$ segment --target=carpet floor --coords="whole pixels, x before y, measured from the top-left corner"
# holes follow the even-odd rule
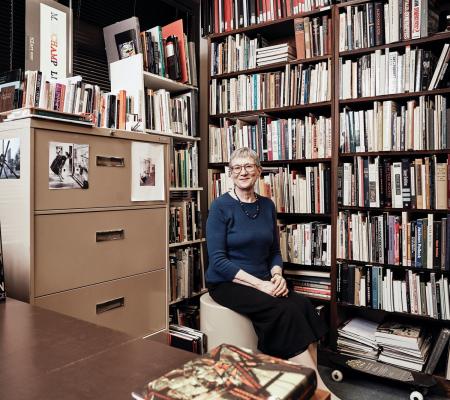
[[[327,366],[319,365],[320,374],[323,380],[330,390],[342,400],[393,400],[408,399],[411,392],[408,386],[403,386],[399,384],[394,384],[390,383],[385,380],[377,379],[366,375],[346,372],[344,370],[344,379],[340,382],[334,382],[331,377],[331,373],[334,369]],[[425,400],[443,400],[448,399],[438,388],[430,390],[429,394],[425,396]]]

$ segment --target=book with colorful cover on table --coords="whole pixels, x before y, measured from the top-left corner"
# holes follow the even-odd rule
[[[133,392],[131,396],[135,399],[155,400],[160,399],[250,399],[256,400],[271,399],[308,399],[314,394],[317,384],[316,376],[314,370],[280,359],[231,345],[223,344],[212,350],[206,355],[187,362],[182,366],[150,382],[141,394]]]

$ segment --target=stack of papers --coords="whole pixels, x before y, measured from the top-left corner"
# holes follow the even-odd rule
[[[392,322],[386,322],[379,326],[375,335],[377,344],[383,348],[379,356],[379,361],[416,371],[422,371],[423,367],[426,362],[430,349],[431,337],[427,335],[422,327],[399,323],[391,321]]]
[[[256,60],[257,66],[261,66],[281,62],[286,62],[295,59],[296,52],[294,48],[287,43],[275,45],[260,48],[256,49]]]
[[[345,355],[364,358],[374,360],[378,359],[379,348],[375,336],[379,324],[377,323],[360,318],[354,318],[347,321],[338,331],[337,349],[340,353]]]

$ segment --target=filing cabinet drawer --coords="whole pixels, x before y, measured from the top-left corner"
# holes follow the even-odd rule
[[[113,281],[42,297],[35,298],[35,305],[90,322],[124,332],[136,337],[152,333],[165,328],[166,312],[166,280],[165,269]]]
[[[41,130],[36,130],[35,141],[35,209],[40,210],[126,206],[146,203],[131,201],[131,141],[117,138],[111,138],[92,135],[79,134]],[[49,151],[50,142],[58,142],[72,144],[89,144],[88,181],[89,185],[88,189],[81,189],[76,180],[66,176],[61,179],[50,169],[50,165],[55,158],[53,153]],[[71,189],[49,189],[49,176],[61,186],[66,182],[76,187]],[[64,168],[70,169],[69,161],[65,161]],[[48,160],[52,153],[52,161]]]
[[[40,296],[146,272],[166,267],[167,261],[166,251],[167,241],[166,223],[167,219],[166,206],[154,208],[114,211],[87,212],[41,215],[35,216],[35,296]]]

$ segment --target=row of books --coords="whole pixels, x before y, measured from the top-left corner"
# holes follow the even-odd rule
[[[228,162],[231,154],[234,149],[242,147],[250,147],[258,153],[262,161],[308,159],[326,158],[331,156],[331,119],[323,116],[316,117],[312,114],[303,118],[275,119],[267,117],[259,117],[257,124],[247,122],[238,119],[234,121],[226,119],[223,120],[223,127],[209,125],[209,161],[214,163]]]
[[[332,0],[201,0],[201,31],[203,35],[226,32],[242,27],[292,16],[304,12],[310,11],[331,5]]]
[[[429,213],[425,218],[410,219],[407,212],[402,212],[401,216],[384,213],[380,215],[362,212],[354,213],[347,211],[339,211],[337,222],[337,236],[336,254],[338,259],[344,259],[356,261],[370,262],[408,267],[450,270],[450,230],[449,215],[441,218]]]
[[[202,236],[201,215],[199,206],[197,201],[193,200],[182,200],[178,201],[172,201],[170,205],[169,226],[169,243],[180,243],[200,239]]]
[[[440,347],[438,338],[433,346],[431,345],[432,335],[425,329],[418,325],[413,325],[392,320],[388,320],[380,323],[357,317],[345,322],[338,330],[338,338],[337,343],[339,353],[349,356],[374,360],[419,372],[425,369],[426,373],[433,373],[436,365],[432,359],[437,358],[436,348]],[[440,358],[443,348],[439,354]],[[432,355],[436,353],[436,357]]]
[[[390,0],[388,1],[369,1],[363,4],[345,7],[339,17],[339,50],[344,51],[370,47],[406,40],[423,38],[437,31],[439,26],[439,16],[432,3],[427,0]]]
[[[167,336],[167,344],[171,346],[202,355],[207,352],[207,338],[204,333],[192,327],[181,324],[172,324],[169,325],[169,330]],[[152,398],[150,394],[149,397],[132,392],[132,397],[135,399],[144,400]]]
[[[282,257],[284,262],[306,265],[331,266],[331,225],[318,222],[309,222],[311,223],[291,224],[279,224],[278,227],[280,242],[280,246]]]
[[[171,165],[172,169],[171,182],[171,187],[198,187],[199,183],[198,174],[198,149],[197,144],[187,143],[176,143],[172,146]]]
[[[142,44],[144,67],[146,71],[178,81],[196,86],[198,82],[197,78],[195,46],[195,42],[188,42],[187,37],[183,30],[182,19],[163,27],[158,26],[140,33]]]
[[[199,305],[193,303],[188,301],[178,302],[174,304],[169,306],[169,324],[176,324],[183,327],[188,327],[196,330],[200,329],[200,309]],[[168,343],[173,346],[176,347],[174,343]],[[194,351],[191,349],[186,349],[189,351]]]
[[[170,301],[176,301],[182,299],[191,297],[192,295],[201,291],[202,287],[202,274],[200,250],[198,246],[179,248],[178,250],[169,252],[170,269],[169,288],[169,297]]]
[[[285,269],[284,271],[289,287],[296,292],[297,292],[309,297],[324,300],[330,300],[331,296],[331,282],[330,273],[321,271],[311,270],[301,270]]]
[[[439,276],[432,272],[428,275],[421,274],[411,270],[403,271],[393,271],[392,269],[368,265],[364,266],[359,266],[343,264],[338,264],[337,297],[339,301],[359,306],[388,311],[427,316],[432,318],[450,320],[449,287],[448,277]]]
[[[411,100],[403,104],[394,101],[374,102],[371,110],[351,110],[346,106],[340,114],[340,152],[364,152],[422,150],[438,150],[450,148],[450,107],[445,96],[438,95],[428,97],[420,96],[418,100]]]
[[[331,66],[329,61],[317,63],[313,66],[293,65],[286,65],[284,72],[274,72],[246,75],[240,75],[236,78],[218,80],[212,79],[210,87],[210,114],[215,114],[257,110],[329,101],[331,97]]]
[[[231,73],[233,72],[242,71],[256,67],[256,50],[261,47],[268,45],[267,41],[262,36],[258,34],[256,38],[252,39],[244,34],[229,35],[222,41],[211,43],[210,75],[213,76],[219,74]]]
[[[260,177],[255,186],[258,193],[272,199],[276,207],[277,212],[322,214],[331,212],[330,192],[331,182],[331,173],[330,166],[323,163],[319,163],[314,166],[307,166],[298,170],[291,170],[288,168],[264,168],[262,176]]]
[[[108,93],[101,91],[99,86],[83,82],[81,77],[77,76],[56,81],[50,81],[39,71],[27,71],[23,74],[19,69],[15,71],[9,71],[8,75],[21,80],[5,82],[1,88],[2,102],[1,111],[10,111],[17,108],[30,109],[39,109],[44,116],[45,111],[63,113],[59,115],[55,114],[53,116],[59,118],[76,121],[86,120],[91,122],[94,126],[101,127],[142,131],[142,122],[137,114],[133,114],[135,99],[127,94],[125,90],[121,90],[117,93]]]
[[[297,59],[306,59],[331,54],[332,50],[332,31],[331,18],[326,14],[319,17],[306,17],[296,18],[294,21],[295,35],[295,39],[297,54]]]
[[[369,55],[364,55],[354,60],[339,58],[339,65],[340,82],[346,83],[340,85],[339,96],[341,100],[392,94],[432,90],[438,87],[445,87],[448,80],[448,74],[445,67],[449,60],[444,58],[436,64],[434,54],[430,51],[419,49],[411,49],[410,46],[406,46],[403,53],[399,51],[392,51],[388,48],[383,50],[377,50]],[[444,48],[449,48],[447,43]]]
[[[187,136],[197,136],[197,92],[193,90],[183,94],[174,96],[169,92],[164,89],[154,90],[150,89],[146,89],[145,103],[146,107],[146,128],[150,130],[179,134]]]
[[[446,161],[439,162],[437,156],[433,155],[432,157],[409,159],[405,158],[398,161],[378,157],[354,157],[354,162],[345,162],[338,167],[338,182],[337,187],[338,204],[342,206],[376,207],[388,207],[410,209],[447,209],[450,203],[449,181],[450,177],[450,157]]]

